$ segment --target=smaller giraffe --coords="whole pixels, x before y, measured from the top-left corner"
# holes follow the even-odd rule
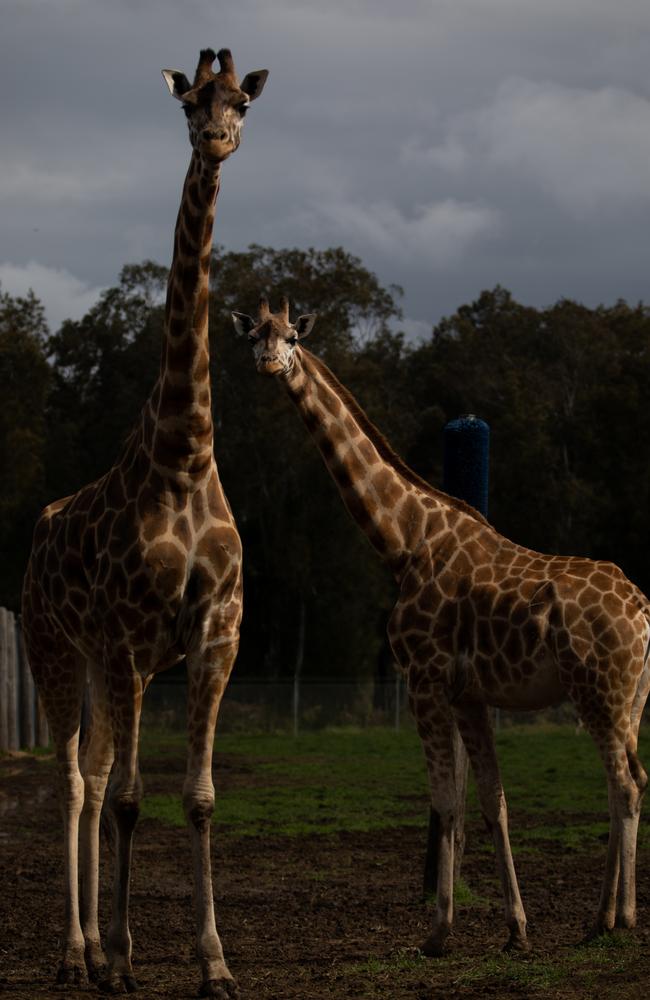
[[[314,324],[315,315],[303,315],[291,324],[287,299],[275,315],[262,298],[257,320],[239,312],[232,315],[237,332],[248,336],[258,371],[279,378],[315,441],[348,510],[393,573],[400,593],[387,627],[391,646],[406,679],[410,704],[423,745],[428,770],[432,805],[440,817],[437,894],[433,931],[421,947],[427,956],[440,956],[452,927],[456,789],[454,760],[453,721],[457,724],[474,770],[481,808],[494,844],[509,933],[506,949],[527,949],[526,924],[509,842],[506,804],[495,751],[490,709],[536,710],[569,698],[596,744],[608,776],[610,831],[604,879],[593,934],[634,926],[636,918],[635,859],[638,822],[647,777],[637,754],[638,727],[650,687],[650,603],[614,564],[582,558],[542,555],[503,538],[474,508],[439,491],[416,475],[394,452],[352,396],[323,363],[300,344]]]

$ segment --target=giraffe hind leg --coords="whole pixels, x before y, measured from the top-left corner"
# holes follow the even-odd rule
[[[641,804],[647,781],[647,776],[636,753],[634,732],[629,732],[627,743],[623,743],[612,726],[606,739],[598,739],[599,733],[592,733],[596,742],[607,773],[610,827],[606,863],[599,905],[594,926],[587,936],[587,940],[610,931],[615,927],[630,928],[636,924],[636,889],[635,882],[636,846]]]
[[[642,800],[648,784],[648,778],[634,747],[626,746],[627,769],[632,781],[623,794],[621,827],[622,831],[620,846],[620,876],[617,894],[615,926],[622,929],[634,927],[636,922],[636,888],[635,884],[636,862],[636,849]]]
[[[129,903],[133,834],[138,817],[142,788],[137,759],[139,730],[143,688],[142,680],[134,669],[131,656],[113,656],[107,655],[104,669],[115,752],[115,760],[108,791],[107,804],[113,819],[115,841],[112,910],[106,941],[107,963],[106,978],[99,982],[100,991],[110,993],[134,992],[137,988],[132,967],[132,940],[129,927]]]
[[[504,947],[504,951],[529,951],[529,946],[526,931],[526,917],[518,885],[509,838],[507,805],[500,775],[494,740],[490,711],[485,704],[469,701],[455,706],[456,719],[474,772],[480,805],[484,820],[493,840],[499,878],[503,895],[506,922],[509,932],[509,938]]]
[[[29,660],[39,694],[49,725],[57,763],[60,805],[62,813],[64,837],[64,877],[65,911],[62,956],[57,972],[56,980],[59,985],[79,985],[85,981],[84,938],[80,922],[78,880],[79,864],[79,827],[84,798],[84,784],[79,768],[79,734],[85,677],[85,668],[74,653],[51,635],[48,643],[49,653],[46,659],[28,647]],[[45,647],[43,636],[38,636]]]
[[[98,920],[99,841],[100,820],[107,782],[113,759],[112,732],[103,681],[97,669],[91,669],[90,700],[90,721],[80,752],[80,766],[84,784],[84,803],[80,821],[79,855],[80,859],[80,907],[81,923],[85,941],[85,963],[89,979],[93,982],[99,982],[106,977],[106,960],[101,944]]]

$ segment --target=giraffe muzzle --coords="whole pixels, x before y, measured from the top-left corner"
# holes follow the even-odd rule
[[[202,133],[201,151],[202,155],[211,160],[220,162],[231,155],[237,147],[235,143],[229,139],[225,132],[209,132],[207,131]]]
[[[261,358],[257,365],[258,371],[263,374],[275,375],[280,373],[285,369],[285,365],[277,358]]]

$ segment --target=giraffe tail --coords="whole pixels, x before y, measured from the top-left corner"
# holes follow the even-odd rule
[[[650,616],[646,615],[648,629],[642,669],[638,680],[637,687],[633,700],[630,715],[630,724],[635,740],[635,746],[641,720],[647,699],[650,692]],[[630,768],[633,774],[632,767],[630,763]]]
[[[107,846],[112,857],[115,857],[116,849],[116,841],[114,825],[111,815],[107,807],[107,802],[105,797],[100,814],[100,834]]]

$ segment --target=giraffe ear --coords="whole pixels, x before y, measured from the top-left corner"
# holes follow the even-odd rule
[[[185,74],[177,70],[163,69],[162,74],[172,96],[179,100],[184,100],[183,96],[187,91],[191,90],[191,85]]]
[[[268,76],[268,70],[259,70],[248,73],[240,85],[240,89],[248,95],[251,101],[257,98],[261,93]]]
[[[255,326],[255,322],[249,315],[236,312],[232,312],[232,318],[236,332],[240,335],[247,336],[254,327]]]
[[[293,326],[296,333],[299,339],[305,338],[311,331],[317,318],[317,314],[306,314],[298,317]]]

